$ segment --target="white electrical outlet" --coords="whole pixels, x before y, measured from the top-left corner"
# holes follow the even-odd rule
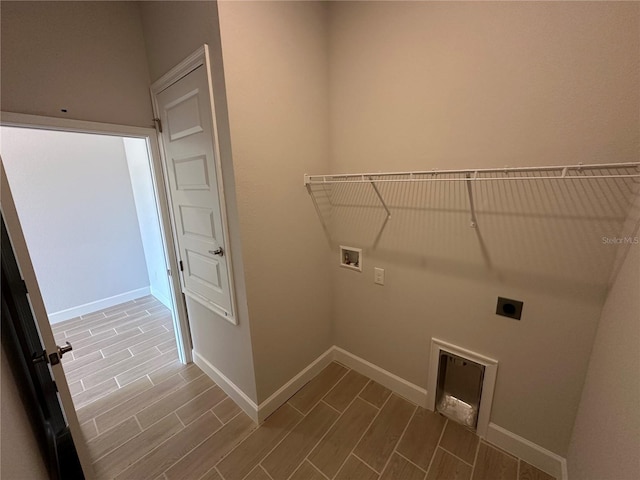
[[[374,270],[374,282],[375,284],[384,285],[385,271],[381,268],[375,267]]]

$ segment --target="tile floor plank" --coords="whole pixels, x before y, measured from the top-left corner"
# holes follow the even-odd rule
[[[179,374],[187,368],[188,366],[181,364],[179,360],[174,360],[174,361],[154,371],[149,373],[148,376],[152,382],[152,383],[156,384],[160,383],[170,377],[174,375]]]
[[[104,455],[118,447],[143,431],[134,417],[130,418],[121,423],[109,430],[99,435],[87,443],[91,458],[98,459]]]
[[[446,420],[443,416],[420,407],[419,407],[410,422],[396,450],[405,457],[426,471],[428,468],[441,436]]]
[[[82,380],[85,388],[90,388],[99,384],[113,377],[116,377],[121,374],[152,358],[162,355],[159,351],[148,350],[138,355],[134,356],[126,349],[121,353],[130,355],[121,361],[115,361],[114,358],[120,358],[120,353],[114,354],[112,357],[108,357],[104,359],[106,366],[98,371],[84,376]]]
[[[125,331],[137,328],[140,324],[150,320],[147,314],[144,313],[132,316],[124,314],[115,315],[104,320],[91,327],[91,332],[93,336],[109,329],[115,329],[117,334],[121,334]]]
[[[367,429],[379,410],[361,399],[356,399],[338,420],[311,453],[308,458],[311,463],[329,478],[333,478]]]
[[[184,380],[178,375],[168,379],[160,384],[144,390],[144,391],[113,408],[95,417],[96,424],[100,433],[118,424],[131,416],[136,414],[141,410],[147,408],[154,403],[160,400],[165,396],[184,385]],[[140,380],[149,380],[144,377]]]
[[[229,421],[242,411],[238,405],[229,397],[221,402],[213,408],[213,412],[223,423],[227,423]]]
[[[389,461],[382,474],[379,480],[425,480],[426,472],[411,463],[407,460],[396,453],[394,453]]]
[[[162,326],[157,326],[153,331],[145,332],[139,329],[130,330],[122,334],[118,334],[117,337],[122,340],[101,349],[104,356],[107,357],[112,355],[123,349],[129,349],[133,355],[152,347],[142,348],[135,348],[139,345],[148,341],[156,335],[166,332]],[[133,335],[129,336],[131,332],[138,332]]]
[[[254,468],[244,480],[272,480],[264,470],[259,466],[258,466]],[[322,479],[325,480],[327,479]]]
[[[204,392],[184,404],[176,410],[176,413],[180,419],[185,425],[189,425],[193,421],[202,416],[205,412],[210,410],[224,400],[228,398],[222,389],[216,385],[214,385]]]
[[[143,378],[127,386],[116,390],[112,392],[107,396],[103,396],[90,403],[85,406],[76,409],[79,420],[83,422],[93,418],[116,407],[134,397],[153,386],[147,378]],[[116,379],[111,379],[114,385]],[[109,380],[102,385],[109,384]]]
[[[459,424],[453,421],[449,420],[445,428],[440,444],[441,447],[470,464],[473,464],[476,451],[479,439],[475,433]]]
[[[523,460],[520,460],[519,479],[517,480],[555,480],[554,477],[531,465]]]
[[[203,374],[203,371],[194,363],[186,366],[181,370],[180,374],[186,381],[190,381],[198,377]]]
[[[62,360],[71,377],[78,375],[70,384],[82,431],[98,469],[98,480],[105,480],[113,477],[156,480],[273,480],[268,471],[278,480],[323,480],[426,479],[481,480],[487,478],[498,480],[518,480],[552,480],[551,476],[479,440],[475,433],[402,399],[383,386],[337,363],[332,363],[307,384],[258,428],[242,410],[194,364],[182,365],[177,359],[171,314],[150,295],[98,312],[62,322],[53,328],[57,341],[73,340],[74,350]],[[479,456],[473,471],[471,464],[477,451]],[[200,385],[195,389],[188,388],[187,384]],[[98,367],[99,371],[90,371],[89,366]]]
[[[83,392],[84,388],[80,380],[77,381],[72,383],[69,383],[69,390],[71,395],[73,396]]]
[[[80,425],[80,427],[84,436],[85,441],[88,441],[94,438],[98,435],[97,429],[95,423],[92,419]]]
[[[248,435],[251,431],[255,429],[255,424],[245,413],[237,416],[230,422],[225,425],[201,444],[166,471],[165,474],[169,480],[179,480],[199,478],[213,468],[215,464]]]
[[[381,408],[384,403],[387,399],[391,393],[391,391],[385,387],[372,380],[371,380],[360,394],[360,397],[367,401],[378,408]]]
[[[367,465],[353,455],[351,455],[347,460],[335,478],[335,480],[378,480],[380,476]]]
[[[86,330],[88,331],[81,332],[75,335],[66,336],[66,332],[62,332],[64,336],[60,338],[61,343],[68,342],[72,344],[73,347],[75,343],[85,340],[90,339],[91,335],[90,331]],[[115,334],[115,331],[112,332]]]
[[[333,361],[315,377],[297,392],[289,401],[291,405],[302,413],[307,414],[334,386],[348,371],[345,367]]]
[[[290,478],[290,480],[326,480],[326,477],[310,463],[308,461],[304,461],[294,473]]]
[[[518,461],[512,457],[481,441],[472,478],[474,480],[516,480],[517,474],[517,465]]]
[[[65,330],[65,336],[70,337],[88,331],[92,336],[96,336],[96,333],[103,333],[110,329],[104,329],[100,332],[92,332],[90,328],[96,327],[106,322],[108,322],[122,318],[126,318],[126,314],[123,313],[108,319],[104,317],[98,318],[87,319],[83,319],[81,323],[74,327]]]
[[[81,333],[73,335],[65,339],[64,341],[69,341],[72,345],[74,349],[80,349],[92,346],[103,340],[108,338],[115,337],[117,334],[114,329],[110,329],[97,335],[92,335],[88,330]],[[95,348],[92,350],[95,351],[99,349]],[[82,334],[83,338],[79,338]]]
[[[84,391],[72,395],[73,403],[77,409],[81,408],[102,397],[116,391],[119,387],[117,382],[112,377],[110,379]]]
[[[204,375],[191,382],[184,384],[154,403],[136,413],[136,417],[144,430],[163,417],[176,410],[182,406],[191,399],[199,395],[215,385],[208,376]]]
[[[123,345],[121,344],[127,345],[131,342],[133,342],[133,338],[142,334],[141,330],[131,330],[122,334],[112,335],[86,346],[76,349],[74,347],[74,354],[77,359],[90,354],[96,350],[102,350],[117,344]],[[125,347],[116,350],[116,352],[127,348]],[[112,330],[110,330],[105,333],[108,333]]]
[[[152,480],[169,468],[198,445],[204,441],[222,426],[221,422],[209,411],[197,421],[181,430],[117,476],[115,480]]]
[[[138,359],[138,363],[131,368],[123,372],[116,375],[115,378],[119,385],[122,386],[126,385],[164,366],[173,362],[178,359],[177,352],[163,354],[159,350],[156,354],[155,348],[145,350],[132,358]],[[151,358],[145,361],[142,360],[145,355]]]
[[[453,455],[440,448],[438,448],[428,473],[427,480],[470,480],[472,471],[472,467]]]
[[[301,422],[294,427],[283,440],[261,463],[263,467],[274,480],[285,480],[295,471],[298,466],[315,446],[325,432],[327,432],[338,416],[337,412],[324,403],[318,403]]]
[[[127,317],[125,313],[121,312],[122,313],[115,314],[109,317],[98,317],[87,319],[83,319],[82,323],[78,324],[78,326],[65,331],[67,336],[75,335],[85,331],[89,331],[93,337],[99,333],[103,333],[114,328],[110,326],[115,324],[119,321],[126,321]],[[98,332],[93,329],[103,326],[106,328],[100,328]]]
[[[368,378],[353,370],[349,370],[348,372],[328,394],[322,399],[338,411],[343,412],[369,381]]]
[[[160,345],[169,340],[173,341],[175,347],[175,336],[173,332],[167,332],[161,325],[143,333],[143,338],[148,339],[139,343],[136,343],[129,347],[130,351],[135,355],[147,349],[157,346],[160,351],[164,351],[160,347]]]
[[[114,363],[124,361],[132,357],[131,353],[125,350],[108,359],[104,358],[101,358],[88,364],[72,370],[68,372],[65,371],[68,382],[74,382],[81,379],[86,389],[90,388],[102,382],[92,382],[92,385],[87,385],[85,380],[90,376],[97,376],[104,369],[112,368]],[[99,351],[95,353],[102,355]],[[108,377],[101,380],[105,381]]]
[[[91,353],[85,356],[79,358],[73,357],[66,355],[62,360],[63,367],[66,375],[71,376],[72,372],[79,370],[79,369],[99,360],[102,360],[104,357],[99,350]],[[81,378],[82,372],[74,376],[79,379]]]
[[[171,350],[176,349],[176,341],[173,335],[170,335],[171,338],[168,339],[161,343],[157,345],[157,347],[162,353],[167,352]]]
[[[138,435],[104,456],[94,463],[94,468],[97,475],[102,478],[113,478],[140,458],[183,428],[181,423],[176,415],[169,415]]]
[[[225,479],[242,478],[250,472],[262,459],[268,453],[287,435],[302,418],[302,415],[289,405],[285,404],[265,420],[261,427],[252,432],[249,436],[224,459],[217,466],[218,471]]]
[[[396,446],[416,407],[407,401],[396,395],[392,394],[388,401],[381,410],[353,452],[377,472],[381,472],[386,463]]]

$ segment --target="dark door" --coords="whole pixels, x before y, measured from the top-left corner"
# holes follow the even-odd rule
[[[2,217],[1,226],[1,335],[3,347],[6,351],[9,363],[17,382],[20,395],[27,411],[51,479],[72,480],[84,478],[70,431],[68,427],[58,398],[56,386],[48,365],[49,359],[46,354],[34,319],[25,285],[22,279],[10,240]],[[11,440],[3,438],[3,442]]]

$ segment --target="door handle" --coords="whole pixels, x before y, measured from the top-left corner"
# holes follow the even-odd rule
[[[59,357],[62,358],[64,354],[68,352],[73,350],[73,348],[71,344],[67,341],[65,346],[62,347],[58,346],[57,347]]]
[[[217,248],[219,249],[213,250],[209,250],[209,253],[213,255],[223,256],[224,253],[222,247]]]

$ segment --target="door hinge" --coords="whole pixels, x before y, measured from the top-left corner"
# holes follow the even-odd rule
[[[181,261],[180,259],[179,264],[180,271],[184,271],[182,259]]]
[[[153,120],[155,124],[157,131],[161,133],[163,132],[162,123],[160,118],[156,117],[152,119]]]

